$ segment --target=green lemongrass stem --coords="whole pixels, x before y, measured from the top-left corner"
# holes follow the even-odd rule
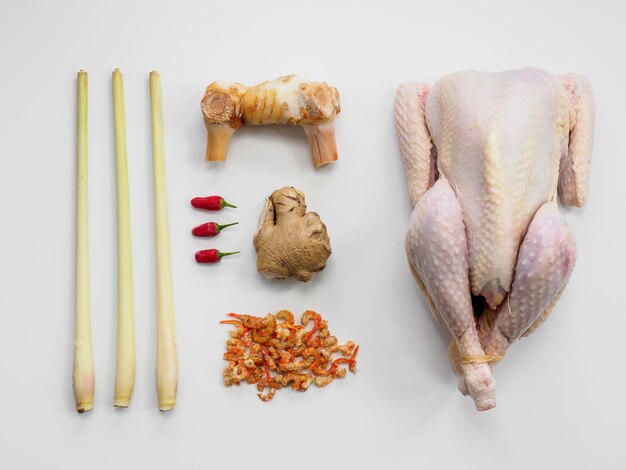
[[[154,187],[155,222],[156,230],[157,316],[157,354],[156,373],[159,410],[164,411],[173,409],[175,405],[178,380],[178,365],[176,347],[172,285],[166,185],[164,159],[162,101],[160,75],[153,70],[150,74],[150,82]]]
[[[94,391],[94,373],[90,313],[89,245],[88,236],[88,73],[82,70],[78,72],[77,82],[77,173],[76,238],[75,307],[75,329],[73,375],[73,390],[77,412],[82,413],[93,409]]]
[[[114,406],[128,408],[134,387],[136,362],[135,349],[134,303],[130,214],[128,176],[124,100],[123,76],[117,68],[112,75],[115,141],[117,192],[117,232],[118,254],[118,289],[117,346],[115,389],[114,396]]]

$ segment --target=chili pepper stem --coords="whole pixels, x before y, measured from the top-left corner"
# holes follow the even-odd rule
[[[233,223],[221,225],[222,224],[216,224],[218,231],[218,232],[225,228],[238,224],[238,222],[235,222]]]
[[[221,259],[223,257],[232,255],[241,253],[239,252],[241,251],[238,251],[234,252],[228,252],[226,253],[218,252],[218,257]]]
[[[222,198],[221,202],[221,206],[222,208],[225,207],[237,208],[237,206],[229,203]]]

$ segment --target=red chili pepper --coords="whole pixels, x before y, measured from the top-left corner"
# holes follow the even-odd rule
[[[214,222],[208,222],[197,226],[192,229],[192,235],[200,237],[213,237],[219,234],[221,230],[227,227],[238,224],[238,222],[222,225],[218,224]]]
[[[225,207],[231,207],[236,208],[237,206],[231,204],[226,201],[220,196],[210,196],[206,197],[197,197],[192,199],[191,203],[193,207],[213,211],[218,211]]]
[[[220,261],[222,257],[240,253],[240,251],[233,252],[223,253],[216,249],[209,249],[207,250],[201,250],[195,253],[195,258],[198,263],[216,263]]]

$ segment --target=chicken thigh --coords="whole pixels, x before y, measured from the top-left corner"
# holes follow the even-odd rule
[[[526,68],[502,73],[459,72],[445,77],[432,88],[420,83],[409,83],[399,86],[396,103],[396,125],[411,200],[414,206],[406,238],[406,249],[410,267],[437,320],[451,331],[453,341],[449,349],[454,369],[459,376],[459,390],[472,397],[479,411],[495,407],[495,381],[492,375],[492,365],[501,359],[512,342],[535,329],[546,317],[566,285],[576,259],[576,245],[571,231],[558,210],[557,193],[564,204],[582,207],[587,197],[588,167],[592,143],[594,109],[591,89],[586,78],[572,74],[555,77],[539,69]]]

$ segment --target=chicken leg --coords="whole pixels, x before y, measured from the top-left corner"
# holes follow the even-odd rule
[[[495,319],[482,342],[486,355],[503,355],[510,344],[520,338],[542,314],[548,308],[552,306],[554,298],[561,293],[568,281],[576,260],[576,244],[571,230],[559,212],[555,200],[543,205],[538,211],[531,223],[521,245],[518,257],[511,291],[496,313]]]
[[[412,214],[406,238],[406,250],[411,265],[425,286],[438,313],[452,335],[461,356],[484,356],[476,328],[469,287],[468,250],[461,207],[446,178],[441,178],[419,200]],[[495,381],[488,363],[462,363],[460,366],[467,385],[467,390],[473,399],[478,410],[486,410],[495,407]]]

